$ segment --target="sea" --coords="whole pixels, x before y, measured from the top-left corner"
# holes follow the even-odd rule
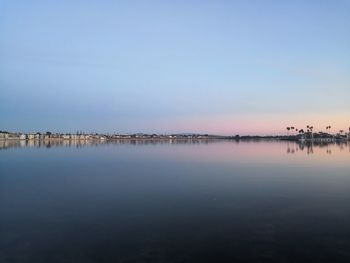
[[[0,263],[130,263],[143,262],[147,263],[228,262],[350,262],[350,143],[319,144],[278,141],[262,141],[204,140],[127,140],[104,142],[0,142]]]

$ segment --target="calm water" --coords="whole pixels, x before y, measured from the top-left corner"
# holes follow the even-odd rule
[[[19,145],[1,145],[0,150],[0,262],[46,262],[85,262],[311,262],[350,262],[350,146],[346,144],[341,145],[305,146],[283,142],[222,142],[172,143],[130,142],[99,145]]]

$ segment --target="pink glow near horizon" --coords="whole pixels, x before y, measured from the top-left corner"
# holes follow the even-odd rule
[[[214,116],[210,117],[194,117],[169,121],[156,125],[159,129],[168,131],[169,132],[191,132],[217,134],[228,135],[238,134],[243,135],[283,135],[287,134],[286,127],[294,126],[296,128],[306,130],[306,125],[312,125],[315,132],[322,131],[326,132],[326,128],[329,124],[332,127],[331,132],[336,134],[341,129],[347,132],[350,126],[350,119],[349,115],[344,113],[335,115],[329,114],[319,114],[287,115],[283,116],[279,115],[262,115],[256,116],[234,117],[227,116],[221,117]]]

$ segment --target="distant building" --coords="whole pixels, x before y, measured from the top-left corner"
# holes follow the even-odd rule
[[[16,133],[8,133],[8,137],[7,138],[11,140],[15,140],[15,139],[19,140],[20,139],[20,135]]]
[[[8,133],[6,132],[0,132],[0,140],[4,140],[8,139]]]
[[[26,134],[20,134],[19,137],[20,140],[26,140],[27,138]]]
[[[60,134],[51,134],[50,137],[52,139],[60,139]]]

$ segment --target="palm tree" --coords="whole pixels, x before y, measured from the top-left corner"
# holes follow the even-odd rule
[[[289,132],[291,128],[290,127],[286,127],[286,128],[288,132],[288,136],[289,136]]]
[[[313,128],[315,127],[311,126],[310,125],[311,137],[312,141],[313,139]]]
[[[310,125],[307,125],[307,132],[310,133],[311,133],[311,139],[313,139],[313,129],[314,127]]]

